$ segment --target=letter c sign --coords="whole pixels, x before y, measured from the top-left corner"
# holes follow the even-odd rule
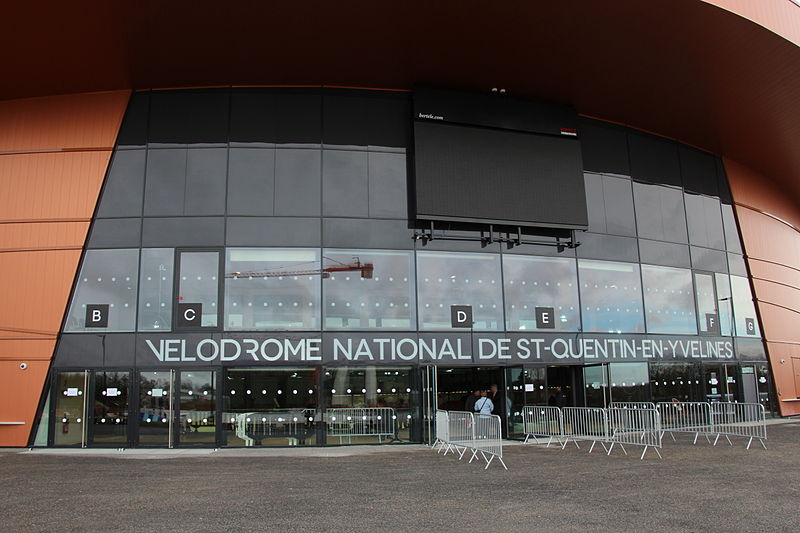
[[[201,327],[202,323],[202,303],[179,303],[177,306],[177,325],[182,328]]]

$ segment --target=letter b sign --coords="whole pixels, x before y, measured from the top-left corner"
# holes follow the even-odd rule
[[[108,328],[108,322],[109,304],[87,304],[86,307],[85,328]]]
[[[451,308],[451,327],[456,328],[470,328],[473,326],[472,307],[464,305],[453,305]]]

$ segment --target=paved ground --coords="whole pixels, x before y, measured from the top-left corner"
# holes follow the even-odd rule
[[[704,443],[693,446],[687,437],[674,443],[666,439],[662,461],[649,454],[644,461],[615,452],[610,456],[569,448],[564,451],[534,446],[507,446],[508,473],[493,464],[489,469],[435,453],[420,446],[371,448],[369,452],[320,451],[301,457],[294,453],[188,452],[176,455],[149,452],[109,455],[0,452],[0,531],[9,532],[149,532],[172,531],[209,532],[261,532],[328,531],[332,532],[457,531],[473,532],[584,531],[776,532],[800,530],[800,422],[769,426],[768,451],[759,446],[746,451],[742,440],[714,447]]]

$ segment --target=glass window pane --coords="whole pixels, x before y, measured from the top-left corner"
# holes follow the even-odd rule
[[[282,369],[231,369],[227,371],[225,382],[225,406],[222,423],[226,446],[267,446],[312,445],[318,444],[316,431],[317,383],[318,370],[306,368]]]
[[[713,276],[709,274],[695,273],[695,293],[698,312],[699,332],[709,334],[719,334],[720,332],[718,305],[714,284]]]
[[[735,322],[735,330],[737,336],[760,336],[760,331],[758,323],[750,285],[748,279],[740,276],[730,276],[733,299],[733,303]]]
[[[725,243],[719,199],[690,194],[685,194],[684,196],[690,244],[717,249],[725,249]]]
[[[226,293],[225,330],[310,330],[319,329],[320,275],[321,275],[319,249],[283,249],[233,248],[227,250],[225,289]]]
[[[649,388],[648,363],[610,363],[609,367],[611,386],[611,402],[637,402],[650,401],[649,392]]]
[[[689,270],[658,266],[642,265],[642,275],[644,287],[644,297],[647,321],[647,332],[652,333],[697,334],[697,328],[691,274]]]
[[[324,300],[324,321],[326,329],[393,329],[416,330],[414,273],[411,252],[372,251],[358,250],[326,250],[323,257],[325,269],[323,276]]]
[[[632,332],[644,332],[644,326],[639,265],[635,264],[600,261],[578,260],[579,272],[583,330],[587,332],[609,332],[613,333]]]
[[[732,316],[733,307],[730,284],[730,278],[727,274],[715,273],[714,275],[718,306],[720,329],[721,336],[730,336],[732,331]]]
[[[204,372],[198,371],[182,371],[180,375],[180,434],[179,445],[204,444],[212,444],[216,442],[216,432],[215,415],[216,411],[215,394],[215,373],[208,371]]]
[[[734,402],[739,400],[738,395],[737,378],[737,365],[709,365],[704,367],[706,397],[703,401],[714,402]]]
[[[128,420],[129,378],[128,372],[97,372],[95,376],[94,407],[93,416],[92,441],[94,445],[126,445],[128,440],[127,428]]]
[[[503,255],[503,273],[505,297],[506,330],[557,330],[576,331],[580,329],[580,307],[578,298],[577,268],[575,259]],[[543,308],[552,321],[542,322],[544,317],[540,316],[541,328],[537,326],[537,308]]]
[[[219,252],[182,252],[180,258],[180,275],[178,291],[178,299],[181,304],[202,304],[202,312],[201,327],[216,327],[218,322],[217,304],[219,287],[218,275],[219,263]]]
[[[474,330],[500,330],[503,326],[503,317],[499,255],[437,252],[417,252],[419,325],[421,330],[442,329],[451,329],[451,305],[472,305]]]
[[[633,186],[636,214],[636,219],[638,235],[643,238],[674,242],[687,243],[687,236],[686,218],[684,210],[683,194],[680,189],[660,185],[656,185],[634,182]]]
[[[171,443],[170,434],[172,414],[170,410],[170,396],[173,382],[172,373],[168,371],[150,371],[139,373],[139,444],[146,445],[156,445],[165,446]]]
[[[411,386],[411,369],[404,367],[380,367],[369,366],[360,368],[339,367],[325,369],[323,385],[323,398],[327,407],[325,417],[327,444],[397,443],[411,440],[414,433],[414,426],[420,423],[418,410],[412,403]]]
[[[167,331],[171,330],[174,248],[162,248],[160,249],[142,249],[139,288],[139,306],[138,331]]]
[[[82,445],[85,441],[85,416],[86,372],[62,372],[58,374],[56,386],[53,392],[55,408],[53,443],[57,446]]]
[[[704,401],[703,390],[701,383],[700,369],[697,365],[685,363],[650,363],[651,394],[653,402],[689,401],[693,402]]]
[[[90,250],[86,252],[65,328],[66,332],[93,331],[97,332],[124,331],[135,331],[139,253],[139,249],[120,249],[118,250]],[[107,316],[107,327],[86,327],[86,319],[87,305],[108,305]]]
[[[733,206],[728,204],[722,204],[722,213],[726,247],[728,251],[742,254],[742,249],[741,244],[734,214]]]

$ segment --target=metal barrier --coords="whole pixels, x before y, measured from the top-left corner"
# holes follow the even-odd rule
[[[610,402],[607,408],[628,409],[656,409],[655,403],[651,402]]]
[[[472,446],[473,452],[469,462],[476,458],[479,452],[486,462],[486,470],[495,458],[500,462],[505,470],[508,470],[503,460],[502,434],[501,431],[501,418],[497,415],[488,415],[476,414],[473,416],[474,424],[474,438]]]
[[[673,433],[694,433],[694,443],[696,443],[699,435],[704,433],[708,441],[708,435],[713,434],[710,404],[706,402],[661,402],[657,403],[657,409],[661,417],[662,434],[669,433],[672,440],[676,440]]]
[[[526,444],[531,436],[538,444],[538,437],[548,437],[547,447],[555,437],[561,444],[563,433],[563,418],[561,409],[557,407],[547,406],[523,406],[522,410],[523,422],[523,431],[526,435],[525,440]]]
[[[472,448],[475,438],[475,425],[473,413],[457,411],[448,411],[448,440],[444,455],[452,450],[459,455],[459,460],[462,458],[468,449]]]
[[[459,460],[464,457],[468,450],[472,450],[470,464],[479,454],[486,462],[486,470],[496,457],[507,471],[507,467],[503,460],[501,425],[500,417],[496,415],[481,415],[468,412],[436,410],[435,425],[436,437],[432,446],[439,453],[444,449],[444,456],[451,451],[459,456]]]
[[[763,405],[759,403],[735,403],[722,402],[710,404],[712,427],[716,437],[714,441],[715,446],[720,436],[724,436],[732,446],[729,436],[736,436],[749,438],[747,449],[749,449],[753,439],[758,439],[762,446],[766,449],[765,441],[767,437],[766,432],[765,411]]]
[[[589,452],[591,452],[598,441],[606,450],[605,443],[609,438],[609,427],[606,409],[585,407],[566,407],[562,409],[563,425],[563,434],[562,451],[570,440],[579,448],[578,440],[591,441],[592,443]]]
[[[246,446],[261,445],[262,440],[268,438],[286,438],[290,445],[295,445],[307,439],[313,432],[313,410],[310,415],[306,410],[288,410],[284,411],[273,411],[238,413],[233,421],[235,425],[235,432],[238,437],[243,440]]]
[[[344,438],[348,438],[348,443],[352,443],[352,437],[378,437],[379,443],[385,438],[396,439],[396,413],[394,409],[386,407],[377,408],[331,408],[326,410],[324,418],[327,428],[327,437],[339,437],[340,444]]]
[[[432,445],[432,448],[437,450],[437,454],[446,446],[449,441],[449,429],[448,412],[446,411],[437,409],[435,416],[435,431],[436,437]]]
[[[607,408],[607,418],[609,426],[609,436],[608,440],[611,444],[607,451],[609,455],[617,443],[623,451],[627,455],[624,445],[644,446],[640,459],[644,458],[648,448],[652,447],[661,459],[661,455],[658,449],[662,447],[662,432],[660,415],[655,408],[650,409],[638,407],[634,408]]]

